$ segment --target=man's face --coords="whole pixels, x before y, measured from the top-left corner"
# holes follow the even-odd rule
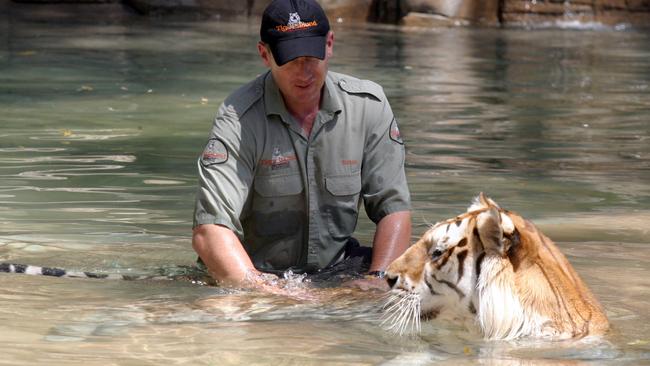
[[[278,86],[286,103],[299,102],[304,103],[319,102],[321,90],[324,84],[328,68],[328,61],[332,54],[334,38],[331,31],[327,37],[325,57],[323,60],[313,57],[299,57],[281,66],[277,65],[268,47],[262,41],[258,45],[258,51],[266,66],[270,68],[275,82]]]

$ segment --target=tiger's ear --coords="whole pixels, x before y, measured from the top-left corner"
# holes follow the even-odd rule
[[[484,249],[487,255],[496,255],[501,257],[505,256],[506,250],[503,239],[503,231],[501,225],[501,218],[499,213],[495,207],[493,205],[488,209],[477,216],[477,227],[480,239],[484,247]]]
[[[479,195],[478,199],[479,203],[485,207],[489,207],[491,206],[490,201],[484,193],[485,192],[480,192]]]

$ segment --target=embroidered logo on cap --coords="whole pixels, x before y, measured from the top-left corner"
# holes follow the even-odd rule
[[[287,26],[291,26],[296,25],[301,22],[301,20],[299,14],[296,12],[292,13],[289,13],[289,21],[287,25]]]
[[[220,139],[214,138],[209,140],[205,148],[201,157],[201,163],[205,166],[224,163],[228,160],[228,151],[224,143]]]
[[[316,20],[309,22],[302,22],[301,18],[297,12],[289,13],[289,18],[288,22],[286,26],[282,25],[278,25],[274,28],[278,31],[283,32],[287,32],[306,29],[318,26],[318,22]]]

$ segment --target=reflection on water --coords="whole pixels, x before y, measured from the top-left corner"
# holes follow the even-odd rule
[[[563,342],[483,342],[478,336],[448,324],[424,324],[421,336],[400,339],[380,329],[377,308],[381,294],[322,288],[301,299],[232,291],[180,282],[122,282],[0,276],[0,346],[5,364],[65,363],[74,365],[195,363],[200,364],[472,364],[637,364],[650,361],[650,257],[649,252],[650,182],[650,35],[642,32],[460,29],[413,32],[371,27],[339,28],[332,69],[379,81],[387,92],[407,143],[407,171],[414,201],[415,236],[429,223],[460,213],[478,192],[485,191],[503,205],[529,218],[557,242],[605,306],[613,328],[606,338]],[[131,19],[117,24],[50,24],[26,18],[2,17],[0,29],[0,260],[126,274],[163,266],[192,264],[195,258],[189,242],[195,180],[195,158],[201,150],[217,106],[231,90],[263,71],[255,52],[256,24],[219,22],[171,23]],[[373,232],[367,219],[358,226],[359,238],[368,243]]]

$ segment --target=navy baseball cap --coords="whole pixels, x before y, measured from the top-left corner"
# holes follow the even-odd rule
[[[267,7],[263,13],[260,31],[261,40],[269,45],[277,65],[281,66],[297,57],[308,56],[324,59],[327,35],[330,29],[329,22],[323,8],[314,0],[274,0]]]

